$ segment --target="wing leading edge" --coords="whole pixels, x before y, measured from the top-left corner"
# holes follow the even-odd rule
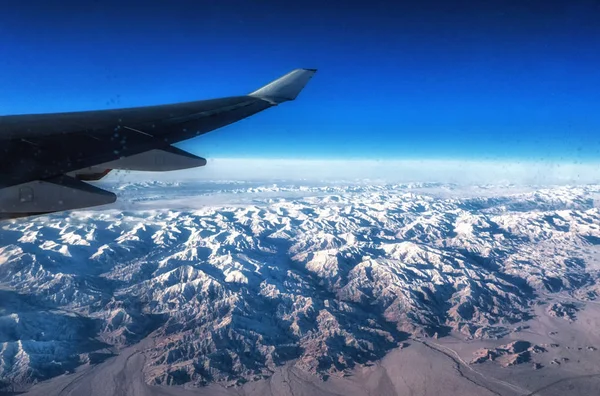
[[[297,69],[247,95],[167,105],[96,111],[8,116],[0,117],[0,195],[0,217],[17,217],[29,214],[74,209],[108,203],[115,200],[96,188],[88,189],[82,180],[94,180],[103,176],[111,169],[123,169],[161,171],[188,168],[206,165],[206,160],[170,146],[174,143],[207,133],[245,118],[281,103],[295,99],[315,73],[316,69]],[[63,196],[68,189],[68,200],[57,198]],[[96,201],[94,194],[102,194]]]

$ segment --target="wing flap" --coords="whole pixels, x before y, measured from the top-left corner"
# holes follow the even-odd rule
[[[130,170],[139,171],[168,171],[186,169],[204,166],[207,162],[206,159],[196,156],[190,153],[172,146],[163,148],[150,150],[145,152],[102,164],[100,167],[108,169]]]
[[[38,180],[0,189],[0,213],[4,218],[8,215],[35,213],[46,213],[109,204],[116,201],[116,195],[111,192],[95,187],[69,176],[64,175],[48,180]]]

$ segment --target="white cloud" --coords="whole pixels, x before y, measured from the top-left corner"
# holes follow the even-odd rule
[[[116,172],[109,178],[115,180],[187,180],[191,179],[206,180],[284,180],[337,181],[368,180],[386,182],[435,182],[465,184],[493,184],[508,183],[533,185],[598,183],[600,179],[600,163],[585,163],[518,161],[448,160],[326,160],[280,159],[233,159],[220,158],[209,160],[206,167],[166,173]]]

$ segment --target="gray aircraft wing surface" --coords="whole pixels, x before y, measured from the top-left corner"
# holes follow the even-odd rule
[[[145,171],[164,171],[190,168],[205,165],[207,160],[177,148],[173,144],[220,128],[287,101],[294,100],[315,73],[316,69],[296,69],[263,87],[247,95],[165,105],[95,111],[43,114],[0,116],[0,218],[11,218],[95,206],[114,202],[117,196],[86,182],[100,179],[113,169],[123,169]]]

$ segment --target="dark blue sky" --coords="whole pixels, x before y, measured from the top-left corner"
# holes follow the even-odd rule
[[[318,67],[319,72],[298,100],[182,145],[207,157],[431,158],[518,158],[578,161],[600,158],[600,3],[596,1],[439,1],[395,2],[378,0],[333,2],[321,1],[288,2],[284,1],[96,1],[74,2],[49,0],[3,7],[0,17],[0,114],[98,109],[176,102],[247,93],[296,67]]]

